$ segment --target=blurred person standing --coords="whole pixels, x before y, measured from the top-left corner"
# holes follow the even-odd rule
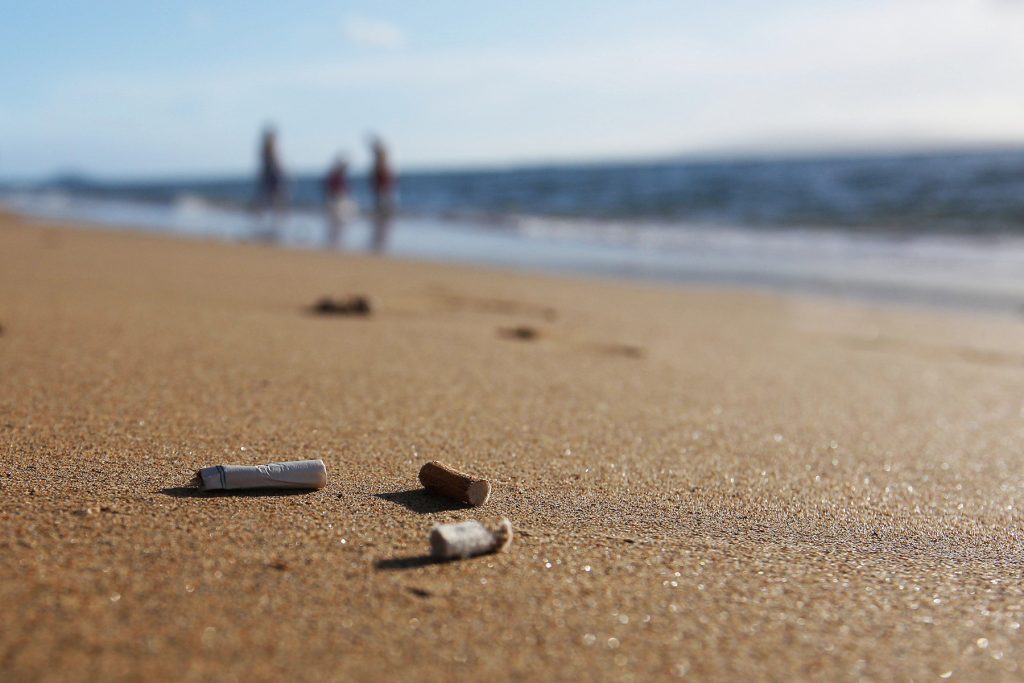
[[[281,216],[287,209],[287,194],[284,174],[280,161],[277,149],[277,138],[276,131],[271,125],[263,130],[259,153],[259,175],[255,205],[257,211],[270,213],[272,220]]]
[[[357,208],[349,193],[348,174],[348,167],[347,162],[343,156],[338,156],[324,178],[323,188],[328,229],[328,244],[333,245],[338,245],[342,236],[344,226],[352,219],[356,212]]]
[[[383,141],[377,137],[372,137],[370,142],[372,161],[370,176],[371,187],[374,199],[374,217],[372,247],[374,251],[383,251],[386,247],[390,230],[390,224],[395,208],[396,177],[390,162],[388,150]]]

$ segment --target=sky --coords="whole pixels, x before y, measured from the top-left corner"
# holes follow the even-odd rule
[[[26,178],[73,171],[114,178],[233,174],[252,171],[259,129],[271,122],[278,128],[285,168],[318,171],[341,152],[355,165],[365,164],[367,134],[378,133],[388,141],[400,168],[447,168],[715,154],[791,154],[1024,144],[1024,0],[856,0],[580,1],[495,3],[461,0],[422,2],[184,2],[0,0],[0,178]]]

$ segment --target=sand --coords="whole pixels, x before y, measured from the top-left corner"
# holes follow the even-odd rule
[[[0,217],[0,679],[5,681],[96,680],[605,681],[698,680],[1019,680],[1024,674],[1024,546],[1020,511],[1024,501],[1024,325],[1014,320],[771,295],[505,273],[481,269],[63,227]],[[317,458],[327,463],[330,484],[321,491],[298,494],[200,495],[184,486],[198,466]],[[434,523],[503,516],[511,518],[518,533],[507,553],[444,564],[426,562],[428,531]],[[484,508],[464,509],[419,489],[418,467],[435,458],[492,481],[494,493]],[[374,310],[367,318],[315,316],[306,309],[322,296],[367,295]]]

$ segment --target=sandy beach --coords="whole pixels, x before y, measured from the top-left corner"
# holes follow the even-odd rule
[[[349,255],[76,228],[4,216],[0,226],[0,680],[298,681],[1012,680],[1023,677],[1024,327],[1021,320],[734,291],[552,277]],[[199,466],[318,458],[326,463],[330,481],[323,491],[285,494],[200,494],[185,485]],[[425,562],[428,532],[435,523],[504,516],[511,519],[518,535],[506,553],[441,564]],[[442,460],[491,480],[495,489],[486,507],[466,510],[420,490],[416,473],[427,460]],[[315,316],[307,310],[321,296],[367,295],[374,310],[368,318]]]

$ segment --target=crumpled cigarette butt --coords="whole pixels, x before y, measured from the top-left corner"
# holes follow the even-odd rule
[[[257,466],[219,465],[203,468],[197,472],[196,479],[203,490],[268,488],[289,489],[317,489],[325,487],[327,478],[324,462],[318,459],[266,464]]]
[[[432,461],[424,464],[419,473],[419,479],[423,486],[448,497],[476,506],[484,505],[489,498],[491,491],[490,483],[486,480],[474,478],[438,461]]]
[[[478,521],[472,520],[457,523],[440,525],[433,527],[429,536],[432,557],[442,559],[467,558],[472,556],[502,551],[508,547],[513,537],[513,530],[510,520],[503,518],[493,528],[488,528]]]
[[[357,295],[344,299],[333,299],[330,297],[323,297],[314,304],[311,310],[316,314],[327,315],[344,315],[367,316],[372,312],[368,297]]]

